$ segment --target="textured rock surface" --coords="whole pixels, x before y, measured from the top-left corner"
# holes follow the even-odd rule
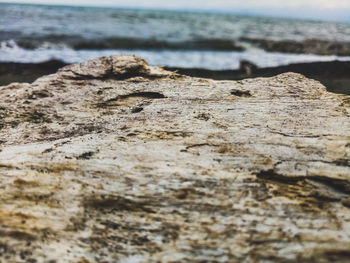
[[[148,66],[143,60],[130,56],[116,56],[65,67],[56,74],[44,77],[31,84],[13,84],[0,88],[0,260],[4,262],[207,262],[349,262],[350,252],[350,97],[328,93],[322,85],[301,75],[289,73],[270,78],[252,79],[239,82],[189,78]]]

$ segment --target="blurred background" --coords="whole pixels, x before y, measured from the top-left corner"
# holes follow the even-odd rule
[[[287,71],[299,72],[319,80],[337,92],[344,93],[349,92],[350,80],[350,0],[326,0],[251,0],[241,1],[235,0],[201,1],[197,0],[185,1],[168,1],[152,0],[147,2],[138,0],[121,1],[117,0],[84,1],[76,0],[73,5],[68,1],[63,0],[43,1],[12,1],[0,2],[0,85],[14,81],[31,81],[41,74],[53,72],[66,63],[75,63],[102,56],[124,53],[133,53],[146,59],[151,65],[164,66],[189,75],[222,79],[239,79],[247,77],[267,76]]]

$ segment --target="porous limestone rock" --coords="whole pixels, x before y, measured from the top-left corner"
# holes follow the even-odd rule
[[[77,65],[64,67],[55,74],[40,78],[32,84],[11,84],[0,88],[0,262],[350,262],[350,97],[328,93],[320,83],[293,73],[284,74],[271,78],[263,78],[240,81],[217,81],[182,76],[148,65],[141,58],[125,55],[98,59]]]

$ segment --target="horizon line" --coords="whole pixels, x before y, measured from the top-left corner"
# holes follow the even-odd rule
[[[219,8],[212,9],[206,8],[189,8],[179,7],[175,8],[139,6],[125,6],[104,4],[104,5],[91,4],[87,4],[79,3],[80,4],[70,3],[32,3],[17,1],[12,2],[4,1],[0,0],[0,4],[17,5],[25,5],[44,6],[65,7],[98,8],[108,8],[130,10],[141,10],[160,11],[164,11],[168,12],[172,11],[176,12],[213,13],[219,13],[223,14],[243,16],[260,17],[283,19],[300,20],[322,22],[330,22],[350,24],[350,17],[348,18],[335,19],[330,17],[310,17],[294,15],[290,11],[286,14],[276,14],[279,8],[269,8],[270,12],[266,13],[263,12],[269,10],[262,10],[256,9],[250,10],[246,8],[244,9],[231,10]],[[276,12],[272,11],[276,9]]]

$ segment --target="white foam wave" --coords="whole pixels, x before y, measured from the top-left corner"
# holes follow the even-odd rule
[[[0,42],[0,61],[5,62],[37,63],[54,59],[61,60],[68,63],[77,63],[103,56],[109,56],[115,54],[119,54],[132,53],[145,59],[152,65],[189,68],[205,68],[215,70],[238,69],[241,60],[247,60],[253,62],[259,67],[273,67],[295,63],[332,61],[336,60],[343,61],[350,61],[350,57],[328,56],[323,56],[308,54],[295,54],[275,53],[258,50],[250,50],[242,52],[204,51],[168,51],[118,50],[73,50],[66,46],[44,45],[35,50],[26,50],[21,48],[12,40],[4,42]]]
[[[9,52],[15,51],[20,49],[20,48],[17,44],[13,39],[9,39],[11,40],[1,41],[0,42],[0,51]]]

